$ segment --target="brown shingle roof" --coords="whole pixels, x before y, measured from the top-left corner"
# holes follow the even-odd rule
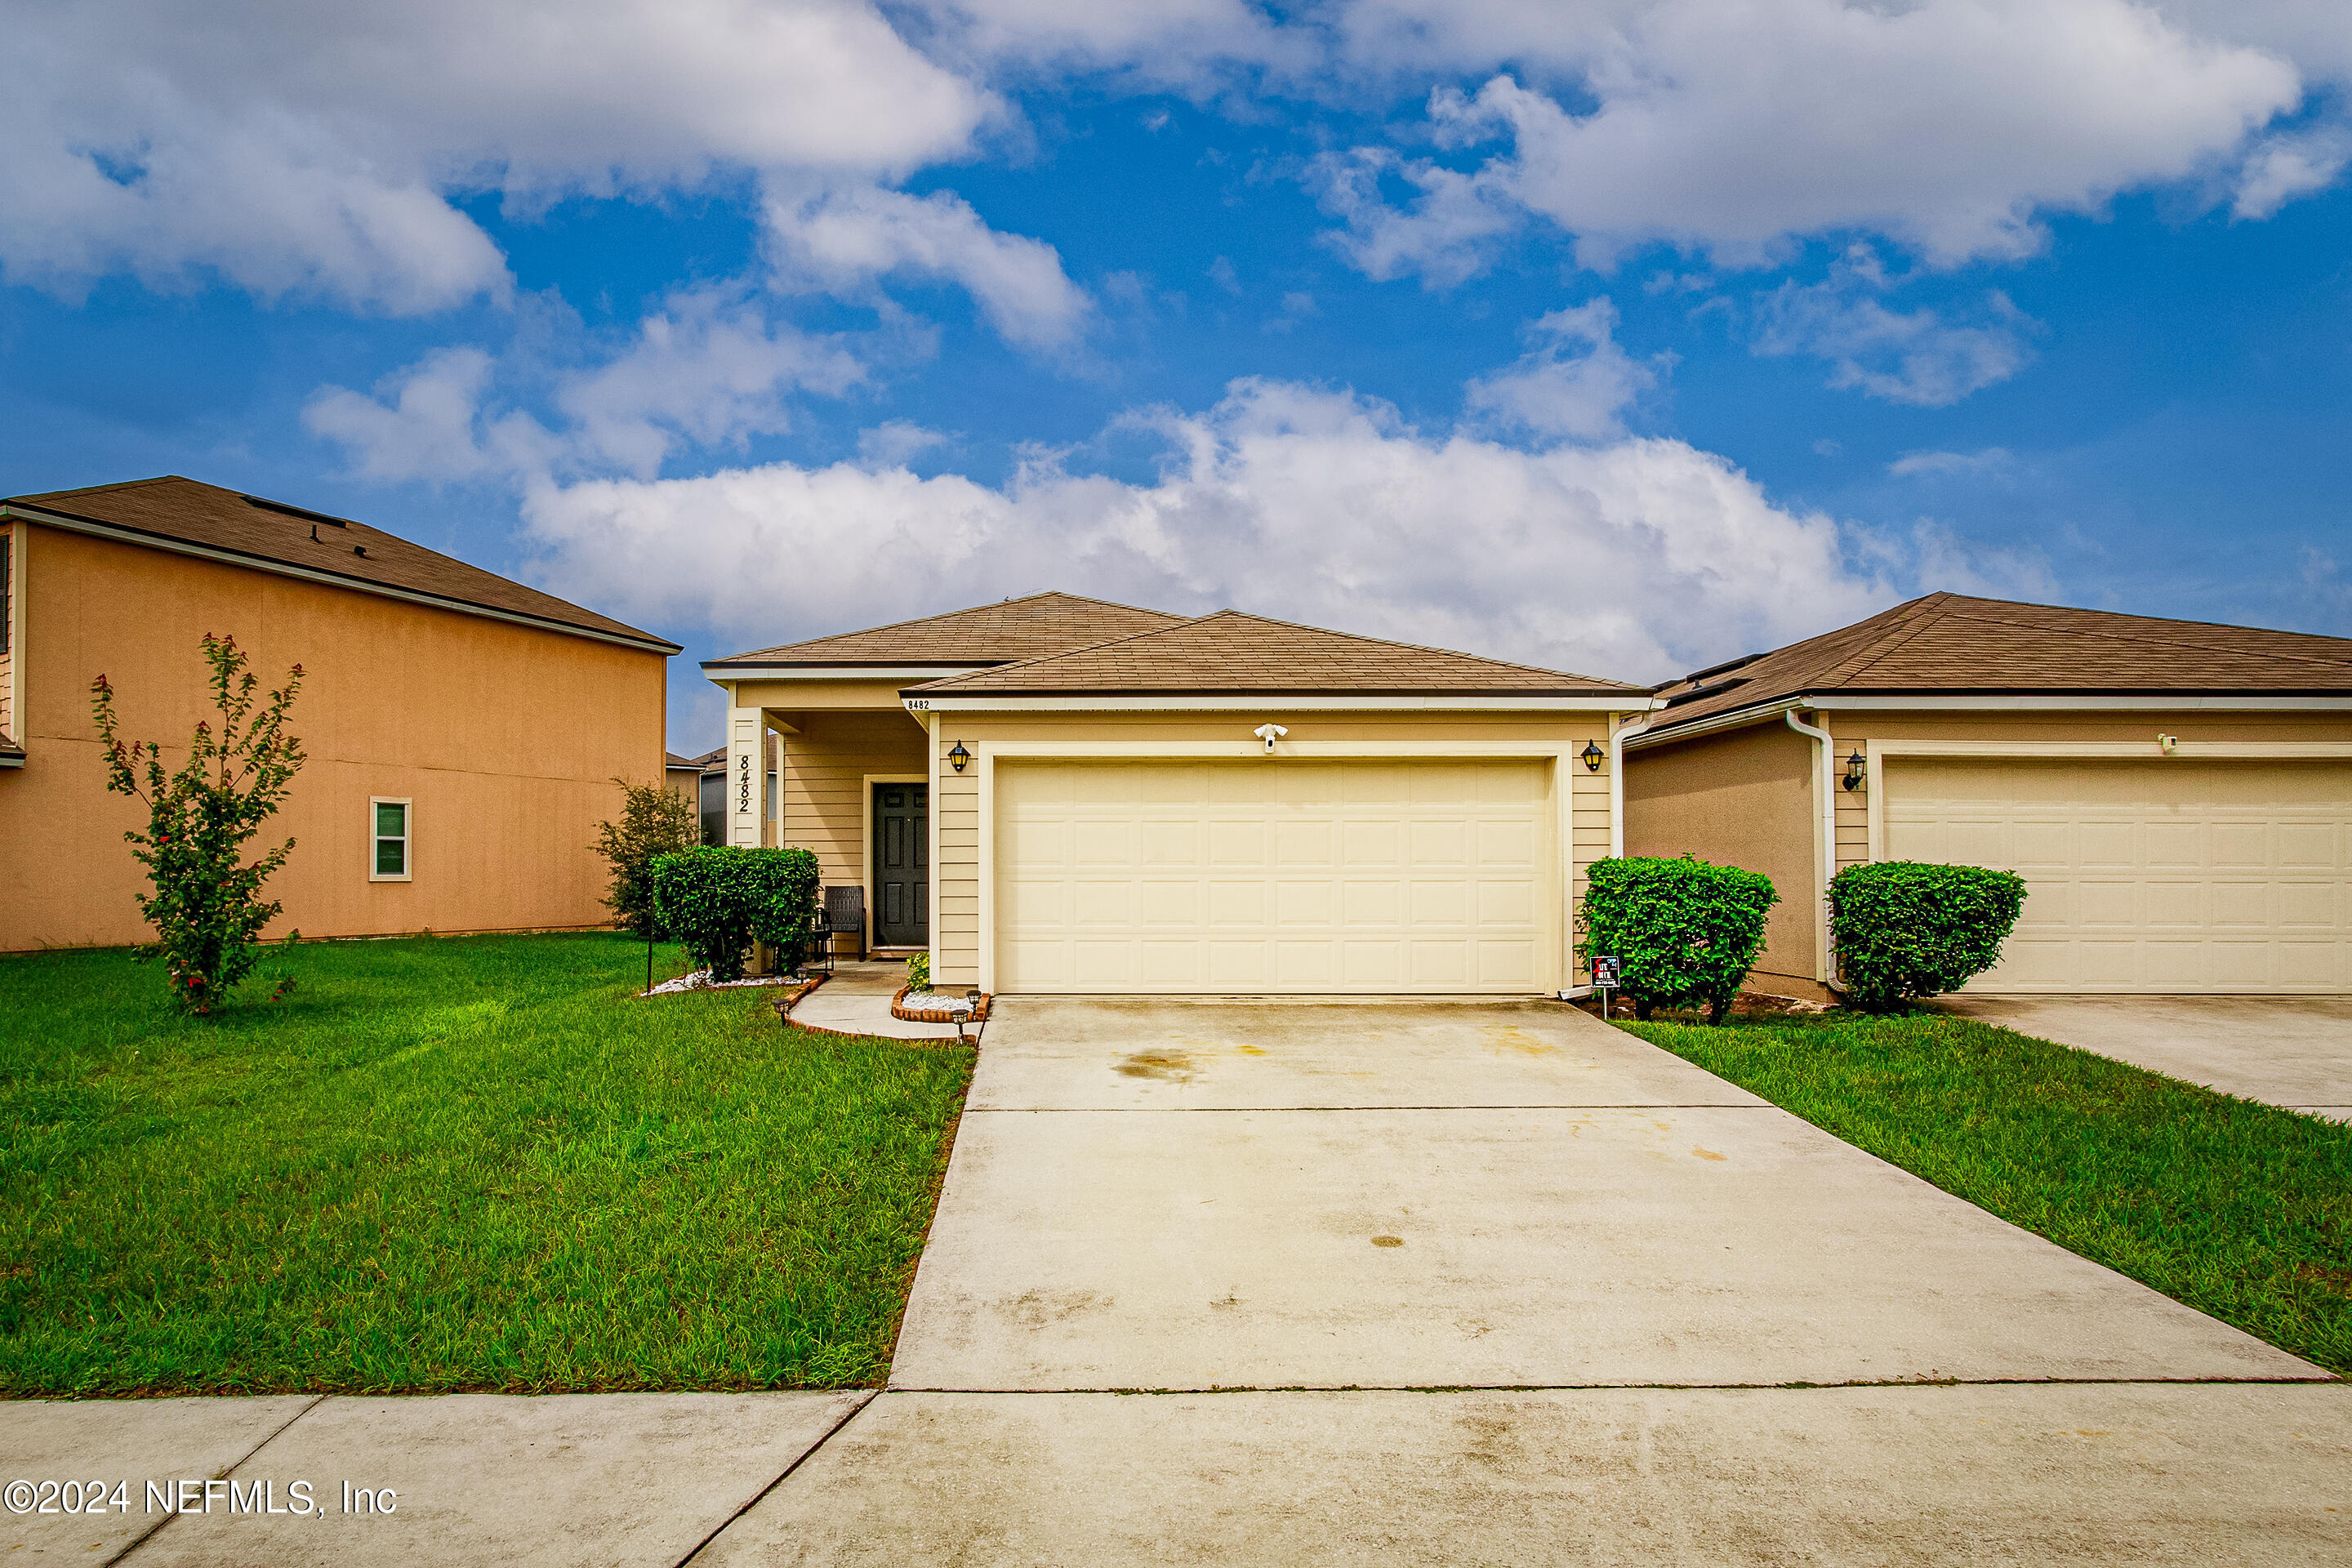
[[[677,651],[677,644],[362,523],[173,476],[137,481],[8,498],[0,502],[115,528],[346,580],[354,587],[387,588]]]
[[[710,665],[994,665],[1037,657],[1181,623],[1182,616],[1049,591],[992,605],[735,655]]]
[[[1416,695],[1646,695],[1640,688],[1468,655],[1303,626],[1226,610],[1180,624],[913,688],[927,694],[1117,695],[1173,693]]]
[[[1651,723],[1654,732],[1718,714],[1806,694],[2352,695],[2352,639],[1935,594],[1903,604],[1859,623],[1762,655],[1738,666],[1660,687],[1670,706]]]

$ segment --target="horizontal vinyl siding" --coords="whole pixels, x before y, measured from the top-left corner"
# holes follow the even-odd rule
[[[932,965],[935,983],[948,988],[979,984],[980,887],[977,874],[979,851],[979,769],[974,766],[959,775],[946,755],[968,731],[950,731],[950,721],[942,720],[937,740],[937,790],[932,807],[938,821],[937,904],[933,913]]]

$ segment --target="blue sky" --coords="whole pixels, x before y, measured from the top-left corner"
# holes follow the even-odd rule
[[[97,0],[27,25],[41,82],[0,161],[0,487],[15,494],[173,471],[355,515],[677,638],[672,744],[710,744],[719,714],[696,658],[1054,586],[1187,611],[1230,605],[1641,680],[1811,634],[1932,588],[2352,635],[2352,13],[2321,5],[2135,5],[2121,0],[1934,0],[1864,9],[1824,0],[1611,0],[1544,7],[1392,0],[1267,10],[1230,0],[897,5],[435,0],[363,21],[224,3],[198,21],[145,0]]]

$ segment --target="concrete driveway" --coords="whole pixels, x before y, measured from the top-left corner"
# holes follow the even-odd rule
[[[2340,1121],[2352,1121],[2352,997],[2137,997],[2086,995],[1942,999],[1939,1008],[2105,1056],[2231,1094]]]
[[[950,1390],[1776,1384],[1924,1379],[2304,1376],[2304,1363],[1966,1204],[1664,1052],[1559,1004],[1235,1005],[1034,1000],[1008,1005],[989,1035],[898,1349],[891,1387]]]

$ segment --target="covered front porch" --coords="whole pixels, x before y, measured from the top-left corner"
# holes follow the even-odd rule
[[[732,846],[804,847],[817,854],[825,889],[857,889],[867,945],[876,957],[903,956],[929,950],[931,942],[930,873],[934,844],[927,728],[907,710],[898,695],[903,679],[801,680],[789,678],[726,682],[730,694],[725,838]],[[772,784],[763,780],[762,752],[773,759]]]

